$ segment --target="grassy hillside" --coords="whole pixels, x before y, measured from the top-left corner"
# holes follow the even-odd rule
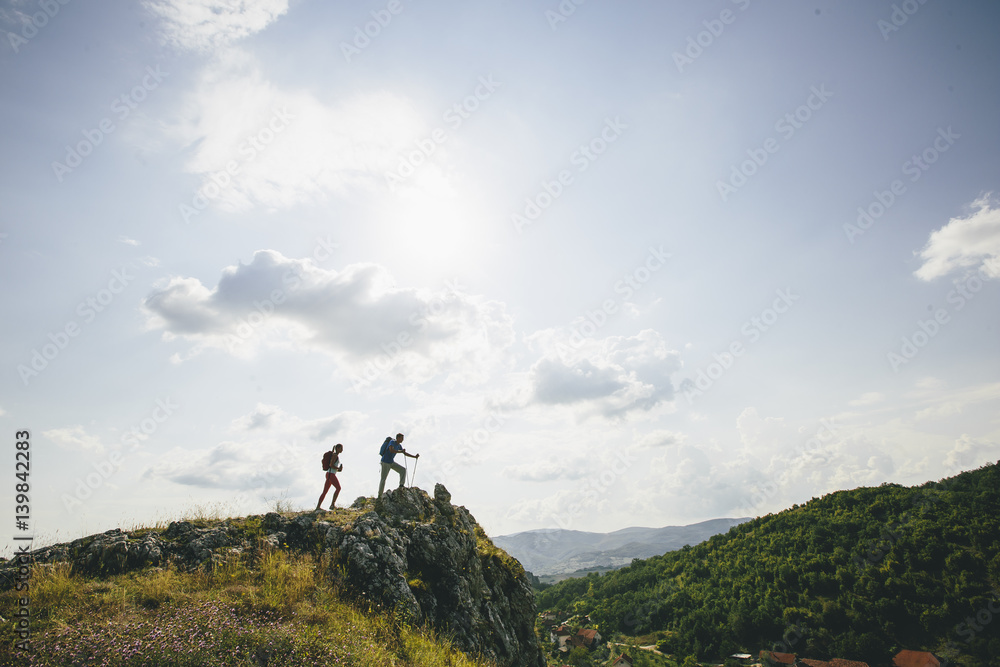
[[[644,560],[612,573],[562,581],[538,594],[538,607],[588,613],[604,635],[638,635],[664,631],[662,647],[672,654],[713,660],[737,651],[753,653],[771,647],[814,659],[846,658],[886,665],[896,650],[904,648],[929,650],[960,665],[991,665],[1000,651],[1000,605],[1000,465],[991,465],[950,479],[913,488],[890,485],[834,493],[774,515],[758,518],[693,547]]]
[[[35,565],[31,580],[32,635],[28,652],[17,651],[11,616],[0,626],[0,665],[105,665],[236,666],[371,665],[484,667],[490,663],[471,659],[427,628],[413,627],[400,617],[350,601],[322,554],[297,553],[281,545],[272,549],[263,544],[261,550],[220,561],[203,570],[184,572],[170,566],[105,577],[73,575],[69,563]],[[17,592],[10,590],[0,593],[0,610],[17,610]],[[347,509],[326,515],[331,519],[351,520]],[[230,519],[235,524],[253,520]],[[214,522],[195,522],[204,527]]]

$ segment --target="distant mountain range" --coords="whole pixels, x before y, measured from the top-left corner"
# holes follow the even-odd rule
[[[696,545],[717,534],[724,533],[734,526],[746,522],[748,518],[721,518],[684,526],[670,526],[658,528],[631,527],[608,533],[599,533],[558,529],[541,529],[493,537],[493,543],[521,562],[525,569],[536,575],[555,575],[597,568],[617,568],[630,564],[634,558],[644,559],[678,549],[686,545]]]

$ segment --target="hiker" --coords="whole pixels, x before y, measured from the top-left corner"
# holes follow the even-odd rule
[[[342,470],[343,466],[340,462],[340,455],[343,450],[343,445],[338,443],[330,453],[329,462],[326,466],[326,476],[324,488],[317,504],[316,511],[320,510],[323,500],[331,486],[335,486],[335,491],[331,503],[330,510],[333,510],[337,499],[341,490],[341,485],[337,478],[336,473]],[[327,459],[326,454],[323,459]]]
[[[414,455],[407,452],[401,445],[405,436],[401,433],[397,433],[395,441],[391,437],[387,437],[382,446],[380,452],[381,456],[381,476],[378,493],[379,498],[383,495],[385,483],[390,470],[394,470],[398,472],[400,479],[399,488],[403,488],[405,484],[405,478],[406,472],[404,467],[392,461],[397,453],[401,453],[406,457],[415,458],[419,459],[419,454]]]

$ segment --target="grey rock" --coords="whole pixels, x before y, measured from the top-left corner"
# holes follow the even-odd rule
[[[343,571],[342,588],[359,602],[414,623],[426,623],[470,655],[481,655],[504,667],[544,667],[545,661],[534,632],[535,604],[529,581],[520,563],[495,546],[465,507],[455,507],[445,486],[436,484],[433,498],[419,488],[401,488],[386,492],[381,499],[360,498],[354,502],[349,523],[326,521],[323,514],[307,512],[287,516],[272,512],[258,518],[263,534],[250,537],[239,521],[225,520],[203,528],[186,521],[173,522],[163,531],[139,531],[131,535],[118,529],[32,552],[35,563],[70,562],[73,572],[101,576],[168,565],[187,571],[211,567],[228,556],[276,548],[327,554],[332,577]],[[0,591],[13,587],[16,563],[0,559]]]

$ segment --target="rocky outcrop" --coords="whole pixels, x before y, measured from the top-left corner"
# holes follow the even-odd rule
[[[331,577],[339,581],[348,595],[417,623],[427,623],[470,655],[481,655],[501,665],[543,667],[545,662],[533,629],[535,612],[534,595],[522,565],[493,544],[466,508],[452,505],[450,495],[443,485],[437,484],[432,497],[416,487],[388,491],[381,499],[359,498],[349,512],[284,514],[270,513],[260,517],[227,520],[200,526],[184,521],[171,523],[166,530],[126,533],[119,529],[34,551],[35,563],[70,562],[75,573],[90,575],[109,575],[169,564],[184,570],[206,568],[235,555],[251,556],[262,549],[279,548],[325,554]],[[13,564],[0,564],[0,586],[12,586]]]

